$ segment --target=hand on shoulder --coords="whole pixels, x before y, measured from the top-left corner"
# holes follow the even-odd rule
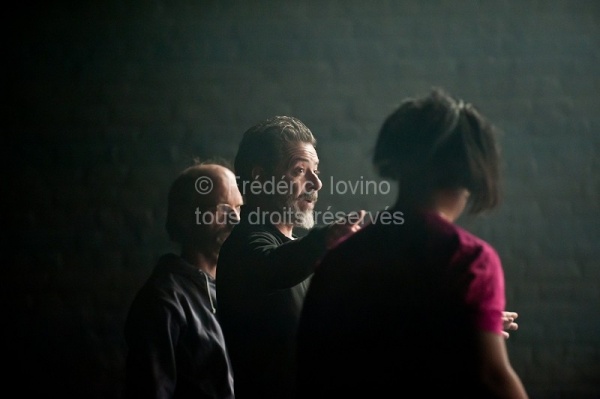
[[[367,211],[361,210],[359,211],[348,213],[345,217],[328,226],[328,230],[326,234],[326,243],[327,249],[331,249],[338,245],[343,241],[358,231],[362,228],[362,223]]]

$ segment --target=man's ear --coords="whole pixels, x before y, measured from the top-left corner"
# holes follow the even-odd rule
[[[252,168],[251,175],[252,181],[256,180],[260,181],[263,181],[264,177],[264,168],[262,167],[256,166]]]

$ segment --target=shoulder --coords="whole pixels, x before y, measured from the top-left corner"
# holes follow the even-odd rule
[[[223,246],[226,251],[228,246],[237,246],[256,242],[269,244],[275,244],[279,245],[285,242],[285,238],[282,234],[278,232],[274,226],[270,226],[246,223],[242,223],[235,226],[232,230],[229,236],[224,243]]]
[[[341,242],[331,249],[327,250],[320,262],[315,274],[319,274],[319,280],[324,275],[340,273],[347,276],[362,269],[366,264],[371,265],[367,268],[372,271],[372,264],[382,261],[393,248],[394,242],[390,242],[390,238],[394,236],[394,228],[387,225],[373,224],[369,224]]]
[[[497,252],[488,242],[472,233],[459,225],[446,221],[438,215],[433,213],[426,213],[423,217],[426,232],[429,237],[429,242],[437,243],[446,247],[451,248],[461,256],[480,257],[498,258]]]
[[[456,236],[458,240],[459,248],[463,253],[489,262],[492,261],[499,264],[500,260],[499,256],[495,248],[490,243],[459,226],[454,226]]]
[[[177,307],[181,301],[198,291],[197,286],[204,281],[201,272],[191,265],[187,263],[180,257],[174,254],[168,254],[161,257],[149,278],[145,282],[138,292],[135,298],[135,302],[148,304],[163,305],[170,304]]]

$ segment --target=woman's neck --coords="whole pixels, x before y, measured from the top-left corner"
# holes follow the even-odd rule
[[[460,217],[466,206],[469,195],[469,191],[465,189],[444,189],[433,192],[430,196],[419,199],[413,196],[405,196],[399,197],[394,207],[402,211],[406,208],[418,209],[433,212],[449,222],[454,223]]]
[[[433,210],[450,223],[454,223],[458,219],[465,209],[470,194],[468,190],[464,189],[455,189],[439,190],[434,195],[432,203]]]

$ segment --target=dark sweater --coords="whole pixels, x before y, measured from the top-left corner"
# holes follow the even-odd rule
[[[315,265],[325,252],[325,229],[315,228],[302,238],[291,239],[285,236],[272,224],[252,224],[252,213],[244,208],[241,223],[235,227],[221,249],[218,265],[218,287],[219,315],[234,370],[236,394],[237,398],[271,398],[284,399],[294,396],[296,332],[304,298]]]
[[[128,349],[126,368],[126,398],[193,398],[234,399],[233,380],[230,364],[221,329],[215,314],[216,309],[215,282],[207,275],[173,253],[162,257],[148,280],[137,294],[131,306],[125,325],[125,336]]]

